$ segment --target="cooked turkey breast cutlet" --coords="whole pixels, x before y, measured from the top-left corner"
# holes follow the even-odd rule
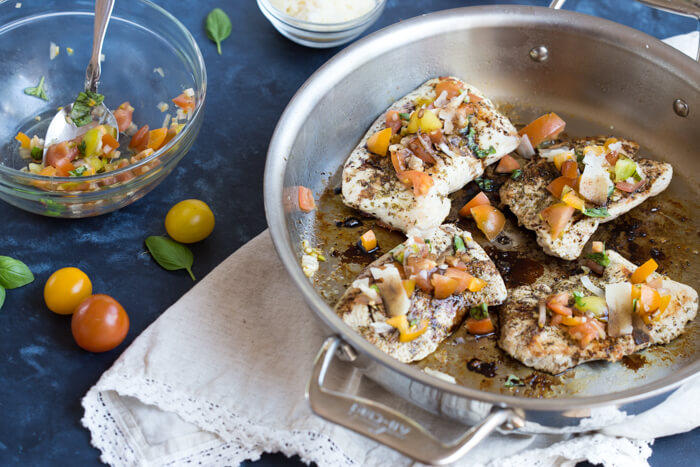
[[[698,293],[689,286],[664,278],[663,286],[671,295],[671,301],[659,320],[647,325],[640,319],[634,318],[634,331],[630,334],[593,340],[582,349],[564,325],[546,325],[540,329],[538,325],[538,304],[550,296],[562,292],[585,291],[581,282],[582,274],[563,279],[542,276],[535,284],[515,288],[509,291],[509,297],[499,311],[499,347],[523,364],[549,373],[556,374],[585,362],[597,360],[618,361],[623,357],[652,345],[668,343],[682,333],[687,323],[696,316],[698,304]],[[612,250],[607,250],[610,263],[601,279],[591,274],[592,283],[602,288],[607,284],[614,284],[628,281],[636,266]],[[663,277],[654,272],[652,278]]]
[[[455,78],[436,78],[428,81],[395,103],[375,121],[345,163],[342,176],[342,193],[345,204],[379,219],[390,226],[406,233],[411,231],[423,236],[442,223],[449,213],[451,203],[447,196],[482,174],[486,166],[495,163],[518,146],[519,140],[516,130],[509,120],[498,112],[491,101],[475,88]],[[433,184],[425,194],[415,195],[413,189],[402,182],[397,175],[391,153],[395,153],[402,170],[422,172],[430,176]],[[396,118],[390,149],[385,156],[370,153],[367,146],[369,138],[392,123],[386,119],[389,112]],[[414,129],[409,131],[410,124],[407,118],[415,112],[416,116],[429,112],[439,120],[440,128],[429,133]],[[436,95],[436,85],[445,80],[459,83],[463,93],[449,99],[446,94]]]
[[[502,303],[506,296],[505,285],[494,264],[480,246],[473,240],[468,232],[464,232],[453,225],[446,224],[436,229],[429,239],[432,253],[439,268],[453,252],[454,237],[458,235],[463,238],[466,250],[459,257],[466,265],[466,271],[486,282],[486,287],[476,292],[465,291],[441,300],[417,287],[405,305],[406,315],[409,322],[428,321],[427,329],[422,335],[408,342],[400,342],[398,331],[386,323],[391,314],[392,300],[384,290],[378,287],[375,276],[379,270],[397,264],[391,253],[385,254],[363,270],[341,298],[335,308],[336,313],[353,329],[378,348],[402,362],[409,362],[422,359],[434,351],[437,347],[461,322],[470,308],[481,304],[494,305]],[[399,284],[400,292],[399,301],[405,300],[405,293]],[[375,292],[382,294],[380,299],[372,298]],[[411,245],[408,240],[403,246]]]
[[[620,152],[625,154],[636,162],[646,181],[641,187],[630,194],[614,187],[605,207],[609,215],[603,218],[586,216],[581,211],[576,211],[559,237],[552,240],[550,225],[540,216],[541,211],[559,201],[547,190],[547,185],[562,175],[552,162],[538,157],[525,165],[522,169],[522,176],[517,180],[508,180],[500,189],[501,201],[508,206],[518,219],[518,223],[528,229],[535,231],[538,243],[547,254],[569,260],[576,259],[601,222],[609,222],[634,208],[650,197],[657,195],[667,188],[671,181],[673,170],[670,164],[635,157],[640,147],[632,141],[620,140]],[[572,148],[578,154],[582,154],[585,147],[593,145],[604,146],[606,137],[577,139],[557,145]]]

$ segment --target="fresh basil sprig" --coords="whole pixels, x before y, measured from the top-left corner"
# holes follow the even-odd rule
[[[7,256],[0,256],[0,309],[3,305],[6,297],[6,290],[21,287],[34,281],[34,276],[24,262]]]
[[[210,40],[216,43],[218,54],[222,55],[221,46],[221,42],[230,36],[232,30],[232,26],[229,18],[225,12],[219,8],[215,8],[207,15],[206,22],[206,33]]]
[[[609,213],[607,209],[608,208],[602,207],[598,208],[586,208],[584,211],[584,215],[589,216],[587,217],[602,218],[609,217]]]
[[[601,252],[588,254],[587,253],[586,258],[590,259],[596,263],[603,267],[606,267],[610,265],[610,260],[605,251]]]
[[[455,254],[460,254],[466,252],[466,247],[464,241],[462,237],[458,235],[455,235],[453,240],[454,244],[454,245]]]
[[[93,108],[102,104],[104,100],[104,96],[98,93],[94,93],[90,91],[80,92],[73,104],[70,115],[71,119],[76,126],[79,127],[86,125],[92,122],[92,118],[91,113]]]
[[[523,173],[522,169],[516,169],[511,173],[511,177],[510,178],[514,180],[517,180],[522,177],[522,173]]]
[[[468,147],[474,155],[480,159],[484,158],[497,152],[494,147],[492,146],[485,150],[481,148],[475,140],[476,134],[475,128],[469,125],[459,132],[464,136],[466,133],[467,145]]]
[[[14,289],[28,284],[34,281],[34,276],[24,262],[7,256],[0,256],[0,285],[5,289]]]
[[[42,76],[37,86],[35,87],[27,87],[22,91],[27,95],[39,98],[48,102],[48,98],[44,86],[45,78],[46,77]]]
[[[489,318],[488,306],[484,302],[482,304],[476,307],[472,307],[470,310],[470,315],[473,319],[477,320],[481,320]]]
[[[157,263],[166,270],[176,270],[185,269],[189,274],[193,281],[196,280],[191,269],[193,262],[193,254],[189,248],[164,236],[149,236],[145,241],[147,248]]]

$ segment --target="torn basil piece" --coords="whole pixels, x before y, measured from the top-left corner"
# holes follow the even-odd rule
[[[455,236],[454,237],[454,244],[455,254],[460,254],[464,252],[466,252],[466,247],[464,241],[462,237],[458,235],[457,235]]]

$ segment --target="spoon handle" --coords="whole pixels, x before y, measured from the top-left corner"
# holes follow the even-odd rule
[[[94,30],[92,54],[86,70],[85,91],[97,92],[97,87],[101,72],[100,56],[107,27],[110,19],[114,4],[114,0],[95,0]]]

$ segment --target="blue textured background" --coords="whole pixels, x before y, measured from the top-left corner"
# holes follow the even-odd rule
[[[171,205],[183,199],[198,198],[208,202],[217,216],[217,227],[209,239],[192,247],[195,257],[194,272],[198,279],[266,226],[263,209],[262,178],[267,145],[278,118],[291,96],[313,71],[339,50],[314,50],[295,45],[280,36],[264,18],[252,0],[230,2],[209,0],[187,1],[157,1],[176,16],[192,31],[205,56],[210,81],[204,126],[191,151],[168,179],[143,199],[118,212],[96,218],[80,220],[66,220],[38,217],[0,203],[0,254],[19,257],[35,272],[36,282],[24,288],[9,291],[0,318],[0,465],[99,465],[99,452],[90,446],[89,433],[81,427],[81,397],[137,335],[194,284],[184,272],[168,272],[155,265],[142,244],[145,236],[164,233],[163,219]],[[83,352],[75,344],[70,333],[70,318],[49,313],[43,302],[43,285],[50,273],[63,266],[78,266],[91,276],[95,291],[114,295],[128,310],[132,325],[125,343],[115,350],[101,355]],[[652,10],[629,0],[570,0],[564,8],[598,16],[632,26],[659,38],[696,29],[695,21]],[[657,440],[651,462],[653,466],[697,465],[700,454],[700,429],[687,434]],[[402,19],[438,10],[466,5],[508,3],[446,0],[389,1],[383,15],[368,33]],[[223,56],[216,55],[215,46],[206,39],[202,24],[207,13],[216,6],[227,11],[233,23],[233,35],[223,43]],[[300,463],[279,455],[266,455],[254,465],[283,465]],[[545,0],[511,2],[546,6]]]

